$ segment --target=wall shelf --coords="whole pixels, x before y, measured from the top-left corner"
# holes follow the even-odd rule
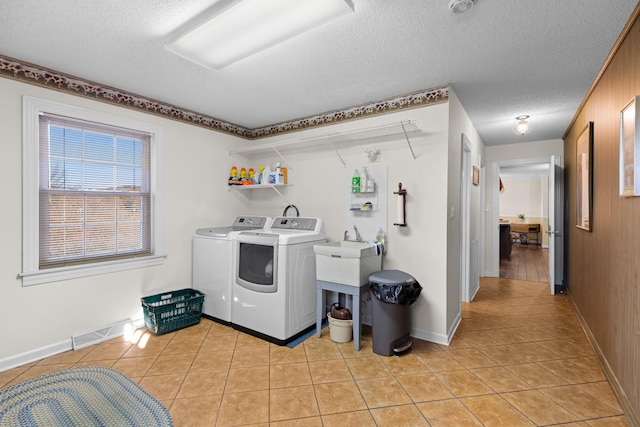
[[[338,132],[303,138],[264,144],[258,144],[242,148],[229,150],[229,155],[263,155],[274,152],[285,162],[282,152],[285,148],[293,149],[299,146],[313,142],[319,143],[324,142],[328,144],[332,147],[343,164],[345,163],[338,150],[335,144],[357,141],[364,141],[375,138],[381,138],[389,136],[393,136],[404,135],[412,155],[415,160],[415,155],[408,136],[417,134],[421,132],[413,120],[408,120],[394,123],[361,129],[342,132]]]
[[[292,184],[258,184],[256,185],[229,185],[228,187],[229,189],[238,190],[244,190],[265,189],[272,188],[272,189],[292,186]]]
[[[237,191],[258,190],[271,189],[277,193],[287,204],[287,205],[291,205],[292,203],[288,201],[280,191],[279,189],[292,186],[294,184],[260,184],[258,185],[234,185],[228,186],[228,191]]]
[[[378,210],[378,195],[376,190],[372,191],[360,192],[355,192],[349,191],[350,195],[350,201],[349,210],[353,212],[364,212],[362,213],[374,212]],[[368,203],[370,207],[367,209],[362,209],[363,206]]]

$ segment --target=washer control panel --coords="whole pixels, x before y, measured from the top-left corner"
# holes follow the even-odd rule
[[[261,229],[266,227],[270,224],[268,222],[270,218],[261,216],[237,216],[234,220],[232,226],[234,230],[253,229]]]

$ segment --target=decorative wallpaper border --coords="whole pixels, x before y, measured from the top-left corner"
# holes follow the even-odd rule
[[[43,87],[143,112],[148,113],[248,139],[256,139],[356,119],[444,102],[448,101],[448,86],[429,89],[381,101],[307,117],[254,129],[249,129],[208,116],[197,113],[172,105],[59,72],[5,56],[0,56],[0,76]]]

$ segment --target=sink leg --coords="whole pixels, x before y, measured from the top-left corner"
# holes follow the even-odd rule
[[[361,308],[360,303],[361,297],[361,289],[358,289],[356,293],[353,296],[353,317],[352,315],[353,323],[354,345],[354,349],[359,352],[361,345],[360,339],[361,337],[361,316],[360,312]]]
[[[316,334],[319,339],[321,336],[322,322],[324,302],[324,290],[318,286],[317,289],[317,296],[316,301],[317,299],[316,314]]]

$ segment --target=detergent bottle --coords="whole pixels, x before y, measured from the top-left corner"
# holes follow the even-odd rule
[[[275,176],[275,180],[274,184],[284,184],[284,176],[283,172],[281,168],[281,164],[278,162],[277,164],[276,162]]]
[[[275,182],[275,176],[268,165],[266,165],[263,174],[263,180],[262,184],[274,184]]]
[[[230,176],[228,181],[228,185],[236,185],[240,184],[238,176],[238,171],[236,166],[232,166],[230,173]]]
[[[255,184],[264,184],[264,173],[265,167],[262,165],[261,164],[258,168],[258,174],[256,175]]]

